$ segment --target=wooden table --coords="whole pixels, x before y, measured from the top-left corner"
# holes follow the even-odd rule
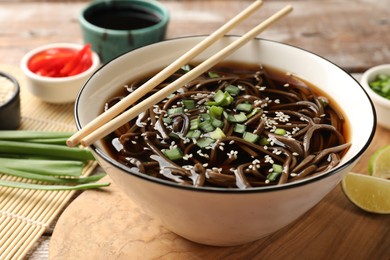
[[[233,31],[232,34],[242,34],[256,23],[287,4],[292,4],[295,9],[288,17],[263,33],[262,37],[295,45],[318,54],[332,61],[351,73],[360,73],[372,66],[390,62],[390,11],[387,0],[355,0],[351,1],[331,0],[315,0],[311,1],[297,0],[286,1],[282,0],[267,1],[259,13],[257,19],[252,19]],[[0,0],[0,63],[18,66],[23,54],[35,47],[52,42],[82,42],[77,16],[81,9],[88,1],[54,1]],[[333,253],[341,251],[332,247],[354,247],[349,242],[352,237],[339,238],[348,230],[350,234],[356,231],[367,244],[372,252],[365,252],[363,247],[355,249],[374,256],[370,259],[390,259],[390,217],[367,214],[359,210],[349,203],[337,187],[325,198],[326,202],[341,208],[342,217],[350,221],[336,229],[324,231],[330,242],[325,245],[318,245],[317,250],[329,250],[329,259]],[[160,1],[170,10],[171,18],[166,38],[171,38],[183,36],[208,34],[252,2],[244,0],[237,1],[197,0],[190,1],[177,0]],[[390,144],[390,132],[379,127],[373,142],[353,171],[366,172],[368,158],[373,151],[383,145]],[[47,259],[49,242],[55,223],[51,228],[46,232],[29,256],[29,259]],[[272,244],[250,244],[245,248],[251,252],[246,257],[265,256],[267,248],[272,249]],[[292,255],[268,254],[269,258],[295,256],[293,251]],[[279,239],[284,233],[275,235],[272,239]],[[321,204],[317,207],[325,207],[330,205]],[[348,255],[338,254],[346,259]]]

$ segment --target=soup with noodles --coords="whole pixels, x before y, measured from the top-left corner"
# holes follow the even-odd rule
[[[128,167],[134,172],[146,174],[185,185],[247,189],[253,187],[272,185],[280,185],[323,173],[336,166],[345,152],[349,147],[346,121],[341,111],[334,102],[309,83],[289,73],[258,65],[233,63],[221,63],[177,91],[106,137],[104,143],[113,158]],[[139,87],[151,77],[144,77],[127,84],[118,94],[105,102],[105,111]],[[192,66],[186,65],[152,91],[155,92],[190,70]]]

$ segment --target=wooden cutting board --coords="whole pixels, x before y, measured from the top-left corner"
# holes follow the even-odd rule
[[[291,225],[265,238],[245,245],[233,247],[215,247],[200,245],[184,239],[165,229],[157,220],[149,217],[113,183],[108,189],[85,191],[67,208],[60,218],[55,228],[49,247],[49,255],[50,259],[150,259],[249,259],[253,258],[262,259],[390,259],[390,215],[378,215],[366,213],[352,205],[343,194],[339,185],[330,192],[320,203]],[[368,159],[372,152],[382,146],[390,143],[390,132],[379,127],[373,142],[353,171],[366,172]]]

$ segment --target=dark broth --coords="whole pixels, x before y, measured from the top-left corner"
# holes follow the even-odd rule
[[[185,185],[236,188],[244,189],[269,185],[280,185],[323,173],[336,166],[349,146],[349,130],[347,122],[340,107],[328,96],[315,86],[293,75],[273,68],[250,64],[226,62],[220,64],[185,86],[177,92],[105,138],[104,145],[114,159],[129,167],[133,172],[150,175]],[[105,109],[109,108],[156,73],[151,73],[129,83],[107,102]],[[181,69],[158,87],[163,87],[187,72]],[[218,91],[229,98],[217,102]]]
[[[97,6],[93,9],[90,10],[85,13],[85,19],[90,23],[102,28],[108,29],[119,30],[131,30],[140,29],[152,26],[160,22],[161,19],[158,14],[154,13],[150,10],[142,7],[130,4],[122,4],[118,5],[114,2],[107,2]]]

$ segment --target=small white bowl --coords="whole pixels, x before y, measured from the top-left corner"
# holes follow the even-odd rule
[[[363,74],[360,82],[367,92],[372,100],[374,104],[376,112],[378,124],[390,130],[390,100],[385,98],[381,96],[371,89],[369,83],[374,80],[380,74],[385,74],[390,75],[390,64],[384,64],[373,67],[368,70]]]
[[[85,71],[77,75],[65,77],[48,77],[39,75],[31,71],[28,67],[29,60],[35,55],[43,51],[54,48],[67,48],[79,50],[84,46],[80,44],[70,43],[53,43],[36,48],[25,54],[21,61],[21,69],[26,77],[28,90],[35,96],[49,103],[65,103],[74,102],[80,89],[87,80],[100,65],[100,60],[98,56],[95,52],[92,52],[92,66]]]

